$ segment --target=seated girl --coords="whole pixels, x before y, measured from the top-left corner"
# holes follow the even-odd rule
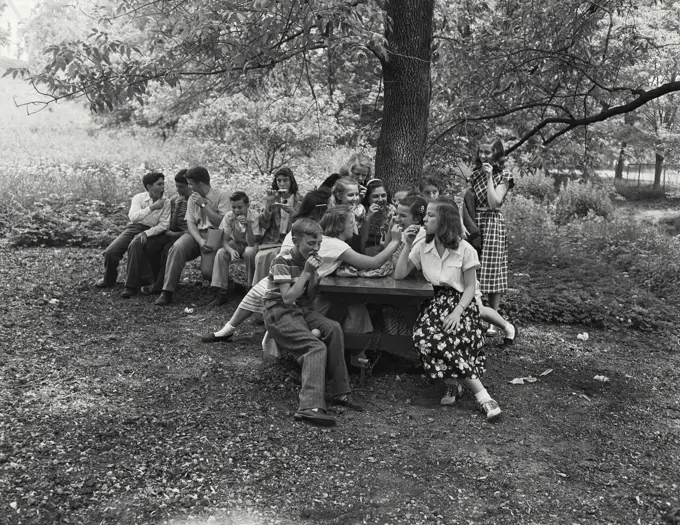
[[[364,247],[364,252],[368,255],[374,255],[380,252],[384,247],[389,235],[389,231],[392,225],[392,220],[396,213],[394,206],[390,202],[390,195],[384,183],[378,179],[373,179],[367,183],[366,195],[362,203],[366,211],[366,217],[361,229],[362,243]]]
[[[365,218],[366,212],[365,208],[361,205],[360,200],[359,184],[353,179],[348,177],[338,178],[333,187],[333,195],[334,205],[345,205],[349,207],[355,217],[356,230],[349,241],[353,249],[358,252],[363,252],[362,248],[360,232],[361,227]]]
[[[272,188],[268,190],[265,205],[260,217],[260,225],[263,235],[258,251],[255,257],[255,267],[253,281],[246,284],[249,286],[254,285],[268,275],[271,263],[279,252],[283,240],[290,230],[292,225],[291,217],[298,212],[302,199],[298,192],[298,185],[292,172],[288,167],[280,168],[275,174],[272,183]]]
[[[332,208],[326,212],[322,200],[322,196],[318,195],[323,190],[315,190],[304,197],[298,217],[307,212],[309,217],[315,220],[320,220],[324,234],[318,256],[322,259],[322,264],[317,273],[320,278],[331,274],[344,262],[361,269],[371,269],[378,268],[390,259],[401,243],[401,233],[396,231],[392,233],[392,239],[383,252],[373,257],[365,256],[354,251],[346,242],[354,230],[354,215],[347,206],[339,206]],[[221,330],[203,337],[203,342],[228,341],[241,323],[253,314],[262,315],[263,305],[263,299],[267,284],[266,277],[251,289],[241,302],[230,320]],[[281,249],[281,253],[287,253],[293,246],[292,241],[288,243],[288,236]],[[330,305],[321,302],[327,311]],[[329,196],[326,192],[326,202]]]

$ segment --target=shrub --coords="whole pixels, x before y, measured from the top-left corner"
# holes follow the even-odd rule
[[[634,181],[630,181],[619,179],[614,181],[614,185],[616,192],[627,200],[632,201],[651,201],[666,200],[665,188],[661,188],[655,189],[652,184],[637,185]]]
[[[545,175],[541,170],[534,172],[527,172],[515,178],[515,184],[514,192],[525,197],[531,198],[539,202],[552,202],[555,198],[557,194],[553,178]]]
[[[554,216],[556,224],[565,224],[578,218],[583,218],[591,214],[605,218],[609,217],[613,211],[613,206],[607,190],[603,185],[580,181],[581,182],[568,182],[562,187],[558,196],[555,202],[555,212]]]

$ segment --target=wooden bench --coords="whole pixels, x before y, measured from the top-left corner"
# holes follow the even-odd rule
[[[410,331],[415,322],[420,304],[427,298],[433,296],[433,288],[424,278],[397,280],[390,276],[382,278],[354,278],[329,276],[320,280],[319,291],[333,303],[327,317],[338,321],[342,320],[348,304],[366,303],[395,306],[403,313],[405,323]],[[414,350],[411,336],[384,334],[361,334],[344,332],[345,349],[352,351],[368,349],[379,350],[399,356],[411,362],[419,360]]]

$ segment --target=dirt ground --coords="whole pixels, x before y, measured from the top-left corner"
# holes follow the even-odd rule
[[[360,390],[370,402],[366,413],[337,411],[338,427],[323,430],[293,421],[300,375],[290,360],[263,358],[260,343],[263,327],[247,323],[230,344],[203,345],[199,336],[223,325],[237,303],[208,309],[209,293],[194,283],[197,273],[194,268],[169,309],[154,308],[151,298],[139,297],[126,301],[91,286],[101,269],[101,256],[96,250],[0,249],[0,446],[0,524],[282,524],[501,524],[680,523],[680,343],[676,335],[572,326],[523,324],[516,345],[504,350],[488,344],[489,370],[484,382],[505,412],[499,424],[487,424],[469,395],[454,409],[437,405],[443,388],[418,374],[375,374]],[[536,381],[511,385],[512,379],[529,376]]]

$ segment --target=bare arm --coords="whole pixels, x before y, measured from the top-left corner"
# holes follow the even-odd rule
[[[384,250],[374,256],[369,256],[358,253],[351,248],[347,250],[340,255],[340,260],[353,266],[358,269],[372,269],[379,268],[389,260],[400,245],[400,241],[391,241],[385,248]]]

